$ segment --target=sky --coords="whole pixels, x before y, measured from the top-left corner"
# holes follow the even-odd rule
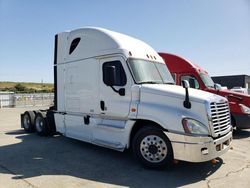
[[[199,65],[209,72],[211,76],[245,74],[250,75],[250,0],[186,0],[119,0],[17,0],[0,0],[0,81],[11,81],[40,82],[53,83],[53,68],[54,38],[55,34],[67,30],[72,30],[81,27],[90,26],[101,27],[132,36],[146,42],[157,51],[172,53],[183,57]]]

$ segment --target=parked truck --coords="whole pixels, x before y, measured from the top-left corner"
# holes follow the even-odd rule
[[[219,84],[215,84],[209,75],[208,72],[203,69],[197,65],[179,56],[173,54],[165,53],[158,53],[164,60],[169,70],[175,79],[175,84],[180,85],[183,80],[187,80],[190,84],[191,87],[220,95],[228,99],[231,113],[231,121],[233,126],[238,129],[243,129],[250,128],[250,97],[249,95],[236,92],[221,88]]]
[[[230,147],[232,139],[232,127],[230,121],[228,102],[226,98],[206,92],[190,88],[186,81],[183,87],[174,85],[174,81],[163,60],[149,45],[137,39],[115,32],[100,28],[83,28],[60,33],[55,36],[54,71],[54,79],[55,93],[54,106],[47,110],[41,111],[27,111],[21,115],[21,125],[28,132],[35,131],[42,136],[60,133],[65,136],[120,151],[130,148],[141,163],[149,167],[160,168],[167,166],[175,159],[193,162],[209,161],[227,152]]]

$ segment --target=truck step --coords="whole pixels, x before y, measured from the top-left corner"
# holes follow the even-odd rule
[[[112,149],[114,149],[120,151],[124,151],[125,147],[124,145],[123,145],[119,142],[110,142],[98,139],[94,139],[92,142],[92,143],[97,145],[99,146],[106,147]]]

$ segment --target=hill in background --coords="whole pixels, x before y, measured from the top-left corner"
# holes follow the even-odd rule
[[[18,93],[29,93],[40,92],[49,93],[54,91],[54,85],[51,83],[37,83],[19,82],[0,82],[0,91],[12,91]]]

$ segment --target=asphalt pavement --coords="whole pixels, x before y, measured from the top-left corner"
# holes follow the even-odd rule
[[[28,108],[6,108],[0,110],[0,188],[20,188],[25,187],[38,188],[64,188],[85,187],[89,188],[118,187],[145,188],[166,188],[170,187],[215,188],[231,187],[250,188],[250,130],[238,131],[234,133],[233,148],[228,152],[217,159],[217,164],[212,164],[211,162],[197,163],[180,162],[162,171],[146,169],[135,161],[130,151],[120,152],[96,146],[58,135],[51,137],[40,137],[34,133],[30,134],[25,133],[20,127],[20,113],[24,112]]]

